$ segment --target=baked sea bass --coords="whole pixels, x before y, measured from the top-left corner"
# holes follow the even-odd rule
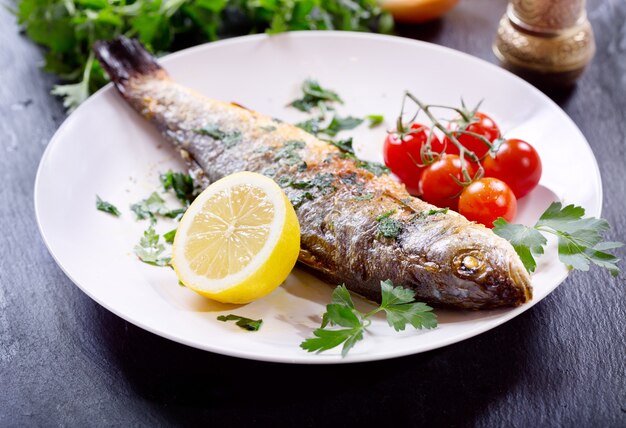
[[[470,222],[457,213],[441,210],[409,195],[404,187],[387,174],[374,175],[367,164],[347,156],[335,147],[294,126],[234,104],[210,99],[174,82],[136,40],[119,38],[110,42],[98,42],[95,47],[96,54],[120,93],[139,114],[152,123],[177,150],[198,182],[204,186],[227,175],[240,171],[253,171],[269,176],[279,183],[295,207],[301,228],[301,246],[299,262],[333,285],[344,283],[350,290],[372,300],[380,300],[380,281],[390,279],[395,284],[414,289],[417,299],[436,306],[478,309],[520,305],[529,300],[532,294],[529,276],[511,245],[483,226]]]

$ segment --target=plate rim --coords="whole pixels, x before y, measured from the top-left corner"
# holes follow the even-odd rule
[[[60,261],[42,225],[40,200],[42,172],[53,148],[77,112],[86,109],[108,91],[114,90],[112,83],[108,83],[93,94],[74,111],[68,115],[49,140],[38,165],[33,188],[33,198],[36,222],[40,234],[49,253],[62,272],[83,292],[98,304],[122,319],[151,333],[183,345],[202,350],[237,358],[276,363],[305,364],[340,364],[387,360],[430,351],[469,339],[500,326],[530,309],[551,294],[568,276],[568,271],[560,276],[550,291],[540,300],[534,300],[515,308],[484,325],[457,334],[425,346],[418,351],[404,350],[390,352],[384,355],[353,354],[344,359],[340,355],[304,353],[296,359],[283,357],[279,355],[269,356],[256,354],[251,351],[234,350],[230,348],[190,341],[144,323],[132,315],[124,314],[97,298],[77,281]],[[257,34],[238,37],[196,45],[158,58],[159,62],[167,66],[168,62],[186,56],[192,56],[198,51],[235,44],[246,43],[273,38],[345,38],[374,39],[419,46],[482,64],[517,81],[556,109],[565,120],[569,122],[582,139],[593,161],[593,169],[599,185],[599,191],[594,195],[597,208],[586,214],[600,217],[603,206],[603,185],[598,163],[587,139],[580,129],[564,110],[549,97],[538,89],[518,76],[486,60],[455,49],[433,43],[396,36],[371,33],[344,31],[326,31],[294,31],[275,35]]]

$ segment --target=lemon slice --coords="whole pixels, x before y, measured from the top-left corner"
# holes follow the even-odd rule
[[[294,266],[299,253],[300,243],[300,228],[294,209],[281,188],[271,179],[259,174],[248,172],[241,172],[226,177],[212,184],[200,194],[187,210],[180,222],[173,245],[172,264],[181,282],[201,295],[224,303],[247,303],[270,293],[284,281]]]

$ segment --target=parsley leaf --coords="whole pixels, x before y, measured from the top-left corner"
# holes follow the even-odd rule
[[[328,108],[328,104],[334,102],[343,103],[343,101],[335,91],[324,88],[315,80],[311,79],[306,79],[302,84],[301,89],[303,93],[302,97],[291,102],[289,106],[293,107],[303,112],[309,112],[314,108],[318,107],[322,109]]]
[[[167,243],[172,244],[174,240],[177,230],[178,229],[174,229],[164,234],[163,235],[164,241]]]
[[[536,269],[536,257],[544,253],[544,248],[547,242],[543,234],[547,233],[557,236],[559,260],[571,269],[588,271],[591,263],[607,269],[613,276],[617,276],[620,271],[617,265],[620,259],[605,251],[623,246],[620,242],[602,242],[603,234],[609,230],[610,226],[606,220],[595,218],[584,218],[585,210],[581,207],[570,205],[563,207],[560,202],[553,202],[542,215],[533,227],[516,224],[510,224],[501,218],[494,222],[494,233],[508,240],[519,255],[525,267],[530,273]]]
[[[366,118],[369,122],[369,128],[373,128],[378,126],[384,122],[384,116],[382,115],[367,115]]]
[[[157,192],[153,192],[149,197],[134,204],[129,208],[135,213],[138,220],[149,219],[153,225],[156,221],[156,216],[159,215],[170,218],[176,218],[180,216],[185,212],[185,208],[175,209],[168,209],[165,204],[165,201],[159,196]]]
[[[323,315],[320,328],[313,331],[314,337],[305,340],[300,344],[301,348],[309,352],[322,352],[334,348],[343,344],[341,353],[344,358],[358,341],[362,340],[366,331],[371,322],[370,318],[375,314],[382,311],[386,314],[388,324],[397,331],[405,330],[407,323],[417,329],[428,328],[435,328],[437,324],[437,319],[431,308],[423,303],[414,301],[414,292],[405,288],[393,286],[392,281],[381,281],[381,290],[382,298],[380,306],[367,314],[363,314],[356,309],[349,292],[344,284],[336,287],[332,294],[331,303],[326,306],[326,311]]]
[[[161,254],[165,251],[165,247],[160,241],[160,236],[155,231],[153,225],[150,225],[144,232],[144,233],[140,240],[139,244],[134,247],[134,251],[138,258],[145,263],[157,266],[169,266],[172,257],[166,257]]]
[[[297,123],[294,125],[313,135],[317,135],[320,132],[321,128],[321,119],[316,117],[315,117],[302,122]]]
[[[510,242],[513,247],[520,258],[524,266],[528,272],[534,272],[536,268],[536,258],[544,253],[544,247],[547,243],[546,238],[536,229],[519,224],[509,224],[502,217],[493,222],[494,224],[493,232]]]
[[[108,202],[103,200],[97,195],[96,196],[96,208],[101,211],[108,213],[114,216],[119,217],[121,214],[119,210],[112,204]]]
[[[160,175],[160,180],[163,187],[164,191],[172,190],[176,196],[184,205],[188,206],[196,197],[199,193],[199,189],[197,189],[191,176],[180,172],[175,172],[169,170],[165,173]]]
[[[337,347],[343,343],[342,353],[342,357],[345,357],[351,348],[355,345],[357,341],[362,340],[363,336],[363,328],[333,330],[321,329],[314,330],[313,335],[317,337],[307,339],[300,344],[301,348],[309,352],[322,352]]]
[[[353,129],[360,125],[363,121],[363,119],[350,116],[345,117],[341,117],[335,114],[329,125],[324,129],[320,131],[332,137],[336,136],[340,131]]]
[[[391,281],[381,281],[381,288],[382,298],[380,308],[386,312],[388,325],[398,331],[403,331],[408,323],[417,329],[424,328],[431,329],[437,327],[437,320],[436,315],[432,312],[432,308],[425,304],[420,302],[415,302],[415,292],[409,289],[398,287],[394,287]]]
[[[353,139],[351,138],[352,137],[341,140],[334,141],[332,140],[325,140],[327,141],[342,151],[342,152],[347,153],[354,154],[353,143]]]
[[[230,321],[236,321],[236,325],[245,330],[250,331],[258,331],[263,323],[263,319],[256,320],[232,314],[224,316],[222,315],[217,317],[217,320],[225,322]]]

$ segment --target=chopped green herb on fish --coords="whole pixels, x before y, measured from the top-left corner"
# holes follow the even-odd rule
[[[354,197],[353,199],[356,201],[369,201],[373,199],[374,198],[374,194],[372,193],[367,193]]]
[[[414,215],[412,219],[413,220],[417,219],[417,218],[421,219],[438,214],[447,214],[449,210],[449,208],[440,208],[436,209],[431,209],[424,211],[419,212]]]
[[[294,125],[314,135],[318,135],[321,129],[322,122],[319,117],[315,117],[302,122],[297,123]]]
[[[294,209],[298,209],[306,200],[313,200],[314,196],[309,192],[305,191],[301,193],[294,196],[290,198],[290,201],[294,208]]]
[[[227,132],[223,131],[214,125],[209,125],[202,128],[193,130],[198,134],[203,135],[209,136],[216,140],[222,141],[226,148],[231,148],[241,141],[242,135],[240,131]]]
[[[341,150],[342,152],[347,153],[354,154],[353,143],[353,139],[351,137],[344,139],[335,141],[331,140],[325,140],[327,141],[334,146]]]
[[[300,156],[297,151],[305,147],[305,143],[302,141],[296,140],[287,141],[275,154],[274,159],[276,161],[281,161],[288,165],[294,165],[299,162],[302,162],[302,158]]]
[[[402,229],[402,223],[398,220],[390,218],[397,210],[391,210],[387,212],[376,217],[376,221],[378,222],[377,229],[380,236],[387,238],[395,238],[401,233]]]
[[[384,165],[380,163],[376,162],[372,162],[360,160],[356,160],[356,166],[359,168],[365,169],[373,174],[378,177],[384,174],[390,174],[390,169]]]

